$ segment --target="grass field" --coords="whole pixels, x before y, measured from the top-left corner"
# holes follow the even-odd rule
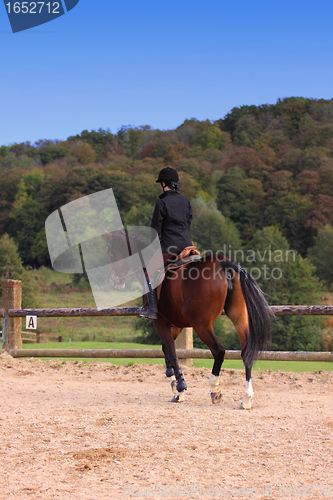
[[[135,343],[101,342],[83,342],[76,341],[72,342],[64,342],[60,343],[56,342],[37,344],[28,343],[22,345],[24,349],[34,348],[41,349],[132,349],[153,349],[160,348],[160,346]],[[253,370],[270,370],[274,371],[279,370],[295,372],[311,372],[319,370],[333,371],[333,363],[328,362],[278,361],[257,361],[254,365]],[[112,359],[106,358],[104,359],[98,359],[98,361],[111,363],[119,365],[131,365],[135,363],[144,363],[155,364],[164,362],[163,358],[157,359],[150,358],[138,359],[129,358],[119,359]],[[236,369],[244,369],[242,361],[234,360],[226,360],[223,364],[223,368]],[[198,359],[194,361],[194,367],[204,367],[211,368],[213,364],[213,360],[204,360]],[[94,361],[85,359],[83,361],[88,362]],[[71,358],[60,358],[64,360]]]

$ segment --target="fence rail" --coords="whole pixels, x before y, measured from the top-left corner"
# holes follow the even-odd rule
[[[109,316],[138,316],[141,308],[137,307],[121,307],[117,308],[105,308],[101,309],[93,308],[59,308],[37,309],[8,309],[8,317],[25,317],[29,314],[35,314],[39,317],[74,317]]]
[[[103,308],[99,309],[93,308],[48,308],[26,309],[8,309],[8,317],[24,317],[28,314],[35,314],[39,317],[76,317],[99,316],[138,316],[141,308],[139,307],[121,307],[117,308]],[[279,306],[271,306],[272,314],[276,316],[297,315],[333,315],[333,306],[311,305],[301,305],[297,306],[289,305],[281,305]],[[4,311],[3,308],[0,312],[0,316],[4,317]]]
[[[21,339],[23,340],[35,342],[40,343],[40,339],[41,337],[52,338],[56,338],[58,342],[62,342],[62,335],[42,334],[38,332],[31,332],[21,331]],[[38,338],[34,339],[30,338],[22,337],[22,333],[24,335],[30,335]],[[0,335],[2,335],[2,333],[4,332],[0,331]]]
[[[64,358],[155,358],[165,358],[162,349],[66,349],[14,349],[7,351],[10,355],[16,358],[27,357]],[[318,361],[333,362],[333,352],[307,352],[263,351],[258,356],[257,360],[280,361]],[[213,359],[211,352],[207,350],[176,349],[178,359]],[[241,360],[241,351],[237,350],[228,350],[225,354],[225,359],[234,360]]]

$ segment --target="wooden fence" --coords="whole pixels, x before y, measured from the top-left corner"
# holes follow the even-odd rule
[[[2,346],[14,357],[66,357],[89,358],[164,358],[163,352],[159,349],[115,350],[111,349],[95,350],[53,349],[22,349],[21,326],[21,318],[31,313],[39,317],[76,317],[99,316],[139,316],[140,307],[105,308],[101,309],[87,308],[21,309],[21,282],[17,280],[4,280],[2,287],[2,302],[4,309],[0,309],[0,317],[5,318],[5,338]],[[333,361],[333,352],[295,352],[265,351],[260,353],[257,359],[272,360]],[[196,359],[212,359],[211,351],[207,350],[193,350],[193,328],[185,328],[176,342],[177,354],[181,361]],[[285,305],[283,306],[271,306],[272,313],[276,316],[297,315],[333,315],[333,306],[306,305],[298,306]],[[225,359],[241,359],[240,351],[226,351]]]
[[[31,332],[21,331],[21,339],[27,341],[39,343],[41,343],[41,339],[44,338],[48,339],[51,338],[57,339],[58,342],[62,342],[62,335],[60,335],[42,334],[38,332]],[[23,337],[22,335],[30,335],[33,337],[37,337],[35,338]],[[2,336],[3,332],[4,331],[0,331],[0,336]]]

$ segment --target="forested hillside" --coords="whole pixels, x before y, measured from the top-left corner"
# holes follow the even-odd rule
[[[115,134],[109,130],[85,131],[64,141],[43,140],[0,147],[0,236],[6,233],[16,241],[24,265],[37,266],[49,264],[44,225],[46,217],[61,206],[80,197],[108,188],[113,188],[124,224],[149,225],[160,187],[155,181],[158,171],[166,165],[175,167],[180,173],[180,192],[192,200],[195,214],[191,237],[201,250],[227,249],[233,258],[236,250],[241,251],[238,259],[247,267],[258,267],[258,256],[250,262],[247,256],[260,248],[258,281],[271,296],[271,303],[303,303],[317,300],[321,289],[315,274],[330,286],[333,280],[333,100],[291,97],[277,100],[277,104],[234,108],[223,118],[216,121],[188,119],[174,130],[156,130],[147,125],[139,127],[124,126]],[[271,275],[276,267],[283,270],[283,276]],[[268,270],[264,277],[264,265]]]

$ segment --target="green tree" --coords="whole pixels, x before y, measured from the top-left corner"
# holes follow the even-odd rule
[[[139,155],[143,148],[146,142],[147,134],[150,130],[150,126],[146,125],[147,126],[134,127],[128,126],[124,126],[119,130],[117,134],[117,138],[124,154],[131,157]]]
[[[177,141],[173,138],[168,136],[162,135],[158,135],[142,152],[142,157],[146,156],[150,156],[154,158],[160,158],[167,159],[173,146],[177,145]]]
[[[103,158],[109,152],[114,148],[115,142],[115,137],[108,128],[105,130],[100,127],[97,131],[92,129],[89,133],[88,129],[81,132],[82,133],[75,136],[71,136],[66,139],[69,143],[78,141],[82,141],[90,145],[94,150],[99,160]]]
[[[319,180],[318,190],[320,194],[326,195],[330,196],[333,192],[333,166],[332,164],[333,163],[321,166],[318,170]]]
[[[207,129],[197,136],[195,140],[195,144],[199,146],[204,150],[213,148],[221,150],[225,148],[231,141],[230,134],[226,132],[222,132],[218,127],[212,126]]]
[[[20,259],[17,246],[12,238],[5,234],[0,239],[0,279],[13,279],[22,281],[22,308],[35,308],[38,304],[38,290],[37,286],[33,281],[33,276],[25,270]]]
[[[200,176],[201,170],[200,164],[198,160],[193,158],[183,158],[175,164],[175,167],[179,173],[181,179],[183,172],[185,172],[190,175],[198,181],[200,180]]]
[[[150,228],[152,216],[153,215],[154,207],[152,204],[147,203],[139,206],[132,206],[130,210],[124,215],[123,221],[126,226],[149,226]]]
[[[19,143],[15,143],[9,147],[10,152],[13,153],[17,157],[24,155],[26,155],[32,158],[37,155],[36,154],[36,149],[35,147],[31,145],[30,141],[25,141],[27,142]]]
[[[34,265],[35,263],[31,250],[34,244],[38,234],[44,226],[47,215],[48,215],[45,209],[38,201],[29,198],[16,210],[13,222],[12,230],[18,243],[18,245],[20,256],[25,264]]]
[[[244,171],[237,167],[232,167],[223,175],[218,183],[217,208],[226,216],[231,217],[234,219],[239,219],[244,211],[244,203],[249,195],[246,179],[246,175]]]
[[[314,246],[310,249],[309,253],[309,257],[311,261],[316,268],[316,275],[322,280],[326,282],[326,284],[330,286],[333,282],[333,230],[332,226],[327,224],[319,230],[314,242]]]
[[[26,155],[22,155],[17,157],[12,153],[10,153],[5,156],[0,165],[2,171],[3,170],[8,170],[6,171],[16,168],[18,168],[22,170],[27,170],[35,165],[36,163],[34,160]]]
[[[200,121],[195,118],[187,119],[178,127],[177,126],[176,132],[180,141],[187,146],[190,147],[194,146],[195,140],[198,135],[205,131],[209,128],[211,128],[213,124],[210,120],[206,120]]]
[[[50,260],[48,247],[46,237],[45,226],[36,236],[31,247],[30,254],[31,258],[40,266],[44,265],[49,267],[51,264]]]
[[[300,196],[292,192],[288,192],[288,188],[283,189],[285,179],[283,179],[281,190],[277,190],[274,195],[271,193],[269,204],[263,215],[263,221],[265,226],[271,226],[276,225],[280,227],[283,235],[286,237],[291,247],[300,253],[305,256],[308,248],[312,242],[312,233],[308,231],[304,224],[304,220],[312,206],[312,202],[308,199]]]
[[[15,198],[15,201],[13,202],[11,216],[13,219],[18,211],[26,201],[28,197],[27,189],[26,186],[25,182],[23,178],[21,178],[18,188],[18,191]]]
[[[261,227],[262,214],[264,209],[265,195],[261,181],[257,179],[247,178],[245,172],[236,166],[228,170],[226,174],[221,177],[217,185],[218,192],[217,197],[217,207],[223,214],[235,222],[243,238],[247,240],[252,236],[254,231]]]
[[[297,142],[299,146],[305,148],[311,146],[325,146],[333,137],[333,123],[323,119],[320,121],[316,120],[313,116],[307,115],[303,118],[300,124],[298,137],[297,138]]]
[[[23,177],[25,183],[27,194],[30,196],[36,197],[43,183],[45,175],[42,170],[37,168],[33,168],[32,170],[26,173]]]
[[[276,227],[266,227],[262,230],[259,230],[254,236],[251,243],[247,245],[243,264],[256,280],[266,294],[270,305],[282,305],[286,304],[299,305],[305,304],[309,305],[319,303],[322,290],[322,285],[314,274],[315,269],[308,259],[304,259],[296,252],[290,250],[287,240]],[[276,350],[318,350],[321,346],[321,319],[296,316],[294,317],[278,317],[273,323],[272,348]]]
[[[251,147],[255,147],[259,145],[258,141],[261,133],[261,128],[259,124],[253,115],[243,115],[237,122],[235,130],[233,135],[234,139],[234,144],[240,146]]]
[[[194,216],[191,232],[192,239],[198,246],[201,251],[210,251],[214,252],[228,250],[232,251],[240,249],[241,245],[241,240],[237,229],[235,225],[232,221],[221,214],[213,203],[206,205],[202,199],[199,197],[193,202]]]
[[[244,105],[240,107],[234,107],[230,112],[226,114],[224,118],[216,121],[215,123],[223,130],[227,131],[233,136],[234,133],[237,126],[238,121],[244,116],[251,116],[258,117],[258,110],[257,106],[253,105],[247,106],[249,105]]]
[[[303,150],[299,149],[293,149],[285,154],[282,158],[279,164],[279,170],[286,170],[291,171],[293,175],[297,175],[305,170],[316,170],[322,165],[330,161],[328,157],[329,152],[327,149],[314,147],[312,148],[307,148]]]
[[[54,141],[50,140],[40,140],[35,143],[36,149],[34,154],[40,159],[43,165],[51,162],[65,157],[68,153],[66,149],[65,144],[59,141],[55,140]]]
[[[10,150],[10,146],[7,146],[4,145],[0,146],[0,163],[2,159],[8,154]]]
[[[282,99],[278,99],[276,106],[276,110],[277,114],[282,115],[285,119],[285,123],[284,128],[290,139],[296,137],[299,132],[301,122],[306,113],[310,110],[313,100],[301,97],[296,97],[292,96],[287,98]]]

